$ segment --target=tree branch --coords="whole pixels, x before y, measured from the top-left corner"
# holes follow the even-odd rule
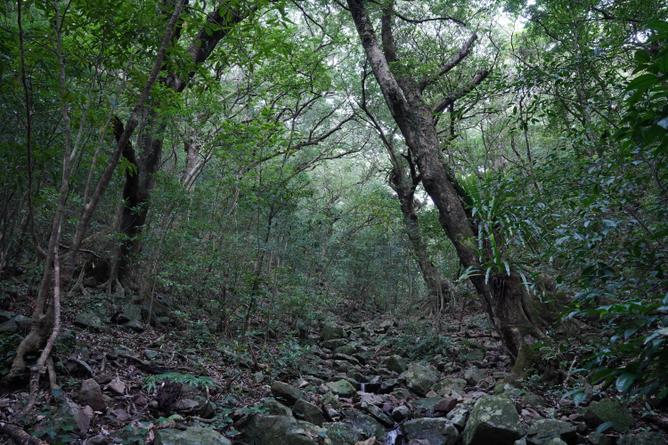
[[[490,73],[490,70],[484,69],[477,72],[472,79],[467,85],[456,91],[449,94],[442,99],[431,109],[434,114],[440,114],[447,108],[457,100],[471,92],[483,81],[487,78]]]
[[[478,37],[476,33],[473,33],[470,38],[466,41],[457,54],[456,54],[442,66],[438,73],[424,79],[419,82],[419,90],[421,92],[430,85],[446,74],[462,62],[470,54],[475,43]]]

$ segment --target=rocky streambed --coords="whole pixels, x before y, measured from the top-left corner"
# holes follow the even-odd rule
[[[394,320],[374,320],[356,324],[327,322],[301,339],[299,369],[278,372],[265,365],[217,349],[199,358],[184,354],[159,331],[143,331],[143,327],[120,329],[126,321],[105,321],[89,326],[76,319],[64,337],[73,344],[68,355],[62,353],[56,365],[62,375],[69,376],[63,392],[50,397],[49,414],[26,423],[26,430],[52,443],[158,445],[512,445],[659,445],[668,443],[665,434],[643,419],[638,404],[630,406],[600,391],[589,395],[579,407],[563,395],[565,391],[561,384],[554,390],[541,383],[514,379],[508,372],[510,364],[500,345],[479,320],[469,319],[445,330],[445,335],[420,334],[406,323],[399,327]],[[17,391],[0,397],[1,422],[19,411],[26,394]],[[249,394],[245,399],[233,394]]]
[[[587,408],[576,407],[568,400],[551,400],[525,389],[520,383],[513,384],[505,370],[508,363],[498,344],[491,336],[456,349],[448,354],[437,354],[428,361],[409,361],[392,348],[395,329],[391,321],[371,326],[367,324],[346,328],[332,324],[323,327],[311,361],[293,382],[274,381],[271,385],[271,396],[258,403],[256,413],[244,415],[236,421],[241,434],[234,442],[250,445],[276,445],[283,444],[306,445],[328,444],[335,445],[527,445],[624,444],[643,445],[668,443],[664,435],[654,431],[632,431],[634,420],[624,405],[612,398],[591,402]]]

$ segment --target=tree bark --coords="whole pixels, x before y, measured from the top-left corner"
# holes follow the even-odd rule
[[[421,234],[417,212],[415,206],[415,188],[417,184],[402,171],[395,167],[390,182],[397,195],[402,213],[405,230],[408,237],[419,268],[428,291],[429,299],[433,313],[437,315],[442,313],[445,308],[445,301],[452,292],[452,286],[448,280],[442,276],[429,256],[426,245]]]
[[[432,109],[423,99],[419,83],[412,78],[395,75],[390,68],[390,63],[398,60],[391,28],[391,11],[386,10],[383,15],[382,26],[383,50],[379,44],[375,32],[362,0],[346,0],[365,52],[387,104],[419,168],[424,187],[438,209],[440,224],[453,244],[463,266],[477,271],[471,280],[494,327],[499,333],[510,355],[516,359],[525,343],[542,334],[529,316],[525,304],[527,295],[520,279],[513,273],[509,276],[495,272],[487,281],[478,257],[472,223],[463,204],[464,197],[459,195],[454,179],[449,173],[443,161]],[[436,108],[441,108],[445,100],[437,102]]]

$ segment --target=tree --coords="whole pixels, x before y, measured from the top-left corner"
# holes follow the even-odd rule
[[[381,22],[382,48],[379,43],[366,6],[362,0],[348,0],[348,6],[363,47],[386,102],[418,166],[425,189],[439,210],[441,225],[454,245],[462,265],[471,271],[470,278],[493,325],[498,331],[506,347],[513,358],[517,358],[525,344],[543,336],[526,300],[532,297],[526,292],[519,274],[496,269],[486,273],[475,246],[475,235],[472,222],[465,207],[466,196],[458,189],[456,180],[444,165],[434,115],[442,112],[455,100],[474,88],[490,73],[486,68],[477,72],[472,79],[457,92],[436,101],[431,106],[423,99],[423,93],[433,82],[453,69],[468,55],[476,37],[474,33],[457,54],[445,63],[436,75],[430,75],[416,81],[412,75],[396,68],[400,61],[393,33],[394,6],[392,2],[383,6]]]

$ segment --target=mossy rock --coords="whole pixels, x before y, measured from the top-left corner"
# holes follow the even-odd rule
[[[625,432],[629,430],[633,422],[633,418],[628,410],[620,401],[609,398],[593,402],[585,409],[585,419],[588,424],[595,427],[607,422],[611,423],[612,428],[619,432]]]
[[[470,414],[469,419],[463,433],[463,445],[486,445],[490,444],[501,445],[513,445],[515,440],[519,439],[522,435],[519,416],[512,401],[506,397],[498,396],[485,396],[478,400]]]

